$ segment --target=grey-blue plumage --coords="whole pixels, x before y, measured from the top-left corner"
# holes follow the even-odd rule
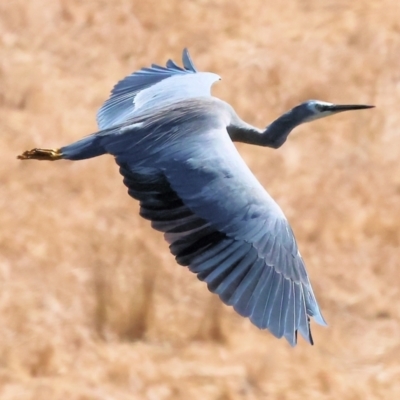
[[[292,231],[282,211],[257,180],[238,153],[232,141],[237,141],[276,148],[282,145],[293,128],[301,123],[346,110],[370,108],[364,105],[351,105],[341,106],[314,100],[300,104],[279,118],[263,130],[253,127],[240,119],[230,105],[210,95],[212,84],[220,78],[215,74],[197,71],[186,49],[183,53],[183,69],[169,59],[165,67],[154,65],[134,73],[119,82],[97,114],[100,131],[58,150],[35,149],[20,155],[21,159],[60,159],[79,160],[108,153],[114,156],[130,195],[140,202],[140,215],[151,221],[153,228],[163,232],[178,263],[188,267],[202,281],[206,282],[210,291],[217,294],[225,304],[231,305],[241,315],[249,318],[258,328],[270,330],[276,337],[285,337],[292,346],[297,343],[297,331],[311,344],[310,316],[320,324],[325,325]]]

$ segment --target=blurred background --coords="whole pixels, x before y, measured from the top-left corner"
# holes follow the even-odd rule
[[[17,0],[0,2],[0,189],[0,399],[110,400],[115,399],[183,400],[324,399],[400,399],[400,274],[399,269],[400,219],[400,3],[396,0],[289,0],[284,3],[258,0],[193,0],[189,1],[123,0]],[[96,130],[95,113],[117,81],[138,68],[172,58],[180,63],[181,51],[186,46],[199,70],[215,72],[223,77],[212,93],[231,103],[242,118],[260,128],[301,101],[313,98],[331,102],[376,104],[377,109],[342,114],[298,127],[280,150],[238,145],[239,151],[263,185],[282,207],[294,230],[319,302],[329,326],[325,328],[312,324],[315,346],[311,347],[300,338],[296,349],[256,328],[224,305],[186,269],[177,265],[161,235],[138,216],[138,204],[129,197],[111,156],[78,162],[19,162],[15,156],[35,146],[60,147]]]

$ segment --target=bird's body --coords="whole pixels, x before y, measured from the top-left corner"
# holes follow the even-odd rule
[[[277,148],[283,144],[291,130],[300,123],[317,118],[316,113],[330,113],[351,109],[366,108],[370,106],[336,106],[329,103],[310,101],[292,109],[263,130],[251,126],[240,119],[229,104],[210,95],[211,84],[220,78],[214,74],[197,72],[186,50],[183,54],[184,69],[169,60],[166,67],[153,66],[133,74],[118,83],[98,114],[100,131],[79,141],[56,150],[35,149],[24,153],[20,158],[79,160],[105,154],[114,155],[130,195],[140,201],[140,214],[151,221],[153,228],[163,232],[178,263],[187,267],[228,305],[232,305],[238,313],[249,318],[259,328],[268,329],[277,337],[285,337],[292,346],[297,343],[297,331],[312,344],[309,320],[312,316],[319,324],[325,324],[316,300],[292,231],[282,211],[254,176],[237,151],[232,141],[238,141]]]

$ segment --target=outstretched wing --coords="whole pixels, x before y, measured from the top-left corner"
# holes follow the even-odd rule
[[[233,306],[238,313],[249,318],[259,328],[268,329],[277,337],[285,337],[292,346],[297,343],[297,331],[312,344],[309,320],[313,316],[318,323],[325,324],[321,314],[291,229],[281,210],[256,179],[240,156],[224,128],[208,129],[204,127],[191,136],[176,137],[174,141],[167,135],[154,137],[149,132],[127,135],[125,144],[120,134],[116,142],[108,136],[106,145],[116,157],[130,195],[140,201],[141,215],[152,221],[152,227],[163,232],[178,263],[186,266],[208,285],[209,290],[219,295],[224,303]]]
[[[174,61],[168,60],[165,67],[159,66],[154,64],[149,68],[145,68],[133,73],[117,83],[113,89],[109,98],[100,109],[97,114],[97,119],[98,125],[101,130],[107,129],[115,125],[120,124],[132,117],[137,110],[143,110],[151,108],[158,107],[187,98],[209,96],[212,84],[221,78],[218,75],[206,72],[198,72],[195,67],[190,57],[187,49],[184,48],[182,58],[183,68],[178,66]]]

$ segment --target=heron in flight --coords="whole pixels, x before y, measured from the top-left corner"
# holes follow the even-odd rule
[[[358,110],[374,107],[369,105],[340,105],[314,100],[304,102],[284,114],[262,130],[242,121],[229,104],[211,95],[211,85],[221,78],[214,73],[200,72],[196,69],[186,48],[182,57],[183,67],[168,59],[165,67],[154,64],[131,74],[116,84],[109,98],[97,113],[99,131],[73,143],[57,149],[34,149],[17,156],[23,160],[82,160],[106,154],[113,155],[128,189],[129,195],[140,202],[140,215],[150,221],[153,228],[162,232],[178,264],[186,266],[202,281],[206,282],[210,291],[218,295],[222,301],[261,329],[267,329],[278,338],[285,337],[292,347],[296,345],[298,332],[312,345],[310,318],[322,325],[326,325],[317,302],[292,230],[282,211],[255,177],[239,154],[233,142],[241,142],[274,148],[282,146],[291,131],[300,124],[348,110]]]

